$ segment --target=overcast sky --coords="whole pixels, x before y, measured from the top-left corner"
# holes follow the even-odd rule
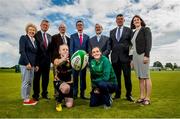
[[[101,23],[104,29],[103,34],[109,36],[109,31],[116,27],[115,19],[116,15],[120,13],[124,14],[125,18],[125,26],[130,26],[130,22],[133,16],[136,14],[140,15],[144,20],[147,26],[151,28],[153,37],[153,44],[151,54],[151,65],[156,61],[160,61],[164,64],[168,62],[176,63],[180,65],[180,0],[11,0],[11,2],[8,0],[0,0],[0,67],[5,66],[13,66],[18,63],[19,55],[19,39],[21,35],[25,34],[25,28],[26,24],[30,23],[34,23],[40,29],[39,25],[42,19],[48,19],[50,22],[50,28],[48,32],[52,35],[58,33],[58,26],[63,20],[67,25],[67,34],[70,35],[76,31],[75,26],[75,22],[80,19],[84,21],[85,25],[85,33],[92,37],[95,33],[94,28],[95,23]]]

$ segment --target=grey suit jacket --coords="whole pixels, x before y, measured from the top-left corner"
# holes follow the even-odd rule
[[[120,61],[124,63],[126,63],[130,62],[129,49],[129,48],[131,44],[131,40],[132,30],[129,28],[124,26],[123,28],[122,35],[119,42],[117,41],[116,36],[116,30],[117,28],[114,29],[110,31],[110,44],[112,52],[111,55],[111,62],[114,63],[118,63],[116,62]]]
[[[106,56],[107,58],[110,52],[110,44],[109,37],[105,36],[106,35],[101,35],[101,37],[98,43],[97,38],[97,36],[94,36],[90,39],[89,44],[89,49],[90,47],[89,52],[91,53],[92,48],[97,46],[98,47],[99,47],[102,52],[102,54]]]

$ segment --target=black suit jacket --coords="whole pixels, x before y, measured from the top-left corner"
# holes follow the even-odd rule
[[[136,50],[138,54],[146,53],[144,55],[144,56],[149,57],[152,44],[152,36],[150,28],[146,27],[141,27],[141,28],[137,36],[135,42],[136,40]],[[134,34],[133,32],[133,34],[132,37]]]
[[[111,62],[113,63],[117,63],[118,61],[119,60],[124,63],[126,63],[130,62],[129,49],[129,48],[131,44],[131,40],[132,30],[129,28],[124,26],[123,28],[122,35],[119,42],[117,41],[116,36],[116,32],[117,28],[114,29],[110,31],[110,44],[112,52],[111,53]]]
[[[51,39],[51,35],[47,33],[46,32],[48,41],[48,46],[49,47],[45,48],[43,39],[41,31],[39,31],[35,34],[35,38],[37,42],[38,51],[37,54],[37,58],[36,62],[38,66],[43,67],[48,67],[46,68],[50,67],[50,62],[51,64],[50,60],[51,58],[50,49]]]
[[[51,61],[53,64],[55,57],[56,59],[59,55],[59,46],[63,44],[64,44],[63,41],[63,40],[60,34],[59,33],[52,36],[52,38],[51,47],[50,45],[51,49]],[[70,38],[66,36],[67,44],[69,48],[70,46]]]
[[[23,35],[20,37],[19,46],[19,51],[20,55],[19,64],[22,65],[27,65],[29,63],[32,65],[30,66],[34,66],[37,64],[35,64],[37,49],[37,47],[34,47],[29,37],[27,36],[29,35]]]
[[[98,43],[97,38],[97,36],[92,37],[89,41],[89,49],[90,47],[89,52],[91,53],[92,48],[97,46],[98,47],[101,49],[103,56],[104,54],[107,58],[110,52],[110,44],[109,37],[105,36],[106,35],[101,35],[101,37]]]

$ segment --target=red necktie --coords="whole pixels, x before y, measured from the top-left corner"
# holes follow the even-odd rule
[[[43,33],[44,45],[45,48],[47,48],[47,45],[45,33]]]
[[[80,35],[80,44],[81,46],[83,41],[82,34],[80,34]]]

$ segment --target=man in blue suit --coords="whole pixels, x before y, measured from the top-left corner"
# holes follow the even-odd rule
[[[70,43],[70,54],[72,57],[72,54],[76,52],[78,50],[83,50],[87,52],[88,52],[88,48],[89,36],[83,33],[84,24],[83,21],[79,20],[76,23],[76,27],[78,32],[71,35],[70,40],[71,38]],[[74,98],[77,98],[78,94],[78,77],[80,73],[80,98],[85,99],[87,98],[83,95],[85,95],[86,83],[86,68],[82,69],[84,70],[78,71],[73,70],[74,87],[73,92]]]

